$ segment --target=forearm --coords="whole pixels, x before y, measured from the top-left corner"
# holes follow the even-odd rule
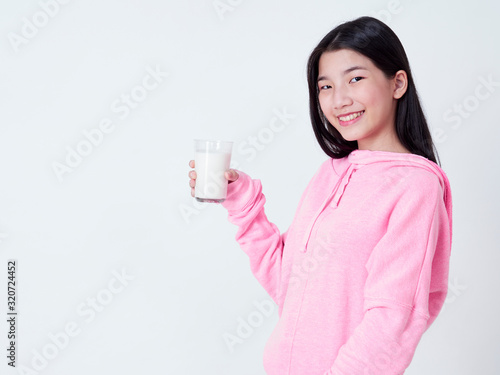
[[[242,249],[249,257],[252,272],[259,282],[266,290],[276,303],[280,303],[278,296],[282,254],[286,235],[280,233],[276,225],[269,221],[264,211],[265,197],[259,180],[254,180],[242,172],[239,172],[240,178],[228,186],[228,199],[222,204],[228,211],[228,220],[239,227],[238,228],[235,238]]]

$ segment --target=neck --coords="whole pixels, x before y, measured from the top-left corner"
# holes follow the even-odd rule
[[[391,132],[382,137],[378,137],[374,140],[369,139],[365,140],[358,140],[358,149],[362,150],[379,151],[393,152],[400,153],[411,153],[401,142],[397,136],[395,132]]]

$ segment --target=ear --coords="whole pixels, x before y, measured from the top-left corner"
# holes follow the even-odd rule
[[[408,85],[408,81],[406,72],[403,70],[399,70],[395,75],[393,79],[394,86],[393,97],[395,99],[399,99],[403,96],[407,89]]]

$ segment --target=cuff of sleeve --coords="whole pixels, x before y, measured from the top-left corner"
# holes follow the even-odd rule
[[[220,204],[227,209],[230,214],[233,213],[240,212],[246,208],[250,203],[254,201],[256,196],[261,192],[261,182],[257,179],[253,179],[245,173],[238,170],[236,170],[239,175],[238,179],[232,183],[228,184],[226,200]]]

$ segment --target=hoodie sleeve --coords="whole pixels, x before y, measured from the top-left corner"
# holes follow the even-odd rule
[[[279,285],[281,273],[282,254],[287,235],[287,231],[281,235],[277,226],[269,221],[264,211],[265,197],[263,193],[260,180],[252,179],[244,172],[238,171],[239,178],[228,186],[227,198],[222,204],[228,211],[228,220],[239,227],[238,228],[235,238],[242,249],[249,257],[251,270],[256,278],[275,302],[280,306],[282,301],[279,297]]]
[[[395,202],[388,219],[386,232],[373,250],[365,266],[368,274],[364,291],[364,317],[346,343],[340,349],[333,366],[323,375],[401,375],[409,365],[421,336],[434,320],[442,307],[447,293],[448,274],[451,239],[450,219],[443,200],[443,188],[435,175],[427,172],[416,173],[415,178],[407,178],[395,188]]]

